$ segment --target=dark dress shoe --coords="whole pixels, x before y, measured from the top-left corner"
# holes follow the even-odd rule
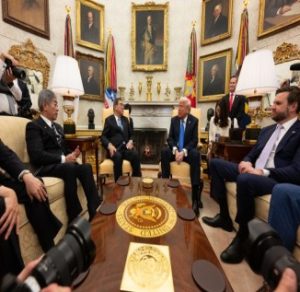
[[[236,236],[228,247],[221,253],[220,257],[222,261],[226,263],[230,263],[234,264],[235,263],[239,263],[243,260],[245,256],[244,247],[244,241],[239,238],[241,237]]]
[[[233,226],[231,220],[232,219],[223,219],[220,214],[218,214],[214,217],[208,217],[206,216],[202,218],[203,222],[208,225],[212,227],[219,228],[225,229],[224,230],[229,232],[233,231]]]

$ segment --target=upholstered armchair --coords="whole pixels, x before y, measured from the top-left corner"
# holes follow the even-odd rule
[[[113,168],[113,161],[109,158],[107,158],[107,150],[102,147],[101,148],[101,157],[99,167],[99,175],[100,185],[102,193],[103,193],[103,184],[105,184],[106,180],[107,177],[112,176],[114,175]],[[132,172],[131,163],[127,160],[123,160],[122,171],[123,175],[124,174],[130,175]],[[105,121],[107,117],[113,114],[113,108],[103,108],[102,117],[102,124],[104,128]],[[128,119],[129,117],[129,112],[128,110],[124,110],[124,117],[125,115]]]

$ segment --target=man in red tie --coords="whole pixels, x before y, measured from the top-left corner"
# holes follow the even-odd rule
[[[235,92],[236,87],[238,79],[238,77],[233,75],[230,79],[229,88],[229,94],[223,96],[222,100],[224,100],[228,107],[229,113],[229,117],[230,117],[232,121],[232,125],[234,124],[233,122],[234,118],[236,118],[238,122],[239,128],[243,128],[247,125],[242,121],[244,121],[245,115],[246,115],[244,110],[246,101],[246,97],[242,95],[236,95]]]

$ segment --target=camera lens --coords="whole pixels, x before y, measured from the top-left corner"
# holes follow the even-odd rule
[[[266,223],[258,219],[254,219],[248,223],[249,231],[249,236],[246,249],[247,251],[246,259],[254,272],[261,274],[272,289],[276,287],[281,277],[284,270],[288,267],[292,268],[296,273],[298,281],[298,291],[300,291],[300,265],[290,252],[283,246],[278,234]]]
[[[90,236],[90,225],[85,219],[79,218],[74,220],[69,227],[65,236],[58,244],[58,245],[50,249],[32,273],[32,275],[37,281],[42,288],[54,282],[64,286],[70,286],[76,277],[81,273],[87,270],[95,257],[95,246]]]

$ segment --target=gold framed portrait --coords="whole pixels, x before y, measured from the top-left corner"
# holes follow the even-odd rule
[[[132,29],[131,33],[132,59],[132,71],[166,71],[168,64],[168,11],[169,3],[161,4],[156,4],[153,2],[149,2],[145,4],[136,4],[132,3]]]
[[[77,0],[76,3],[76,44],[93,49],[99,51],[104,51],[104,6],[93,1],[89,0]]]
[[[4,21],[20,28],[27,31],[40,36],[47,39],[50,39],[49,13],[48,0],[37,0],[33,1],[19,0],[2,0],[2,7],[3,19]]]
[[[300,2],[296,0],[287,0],[283,1],[273,0],[260,0],[259,15],[258,34],[258,38],[266,37],[267,36],[273,34],[291,27],[292,26],[297,25],[300,21]]]
[[[199,57],[198,70],[198,101],[203,102],[209,102],[218,100],[228,92],[229,88],[229,83],[231,72],[232,53],[232,49],[227,49],[222,51],[217,52],[207,55]]]
[[[77,59],[83,84],[85,94],[79,97],[88,100],[100,101],[104,101],[104,59],[102,58],[86,54],[76,51],[76,59]]]
[[[202,13],[201,30],[200,28],[201,34],[201,45],[205,45],[217,42],[230,37],[232,30],[232,22],[233,4],[233,0],[202,0]]]

